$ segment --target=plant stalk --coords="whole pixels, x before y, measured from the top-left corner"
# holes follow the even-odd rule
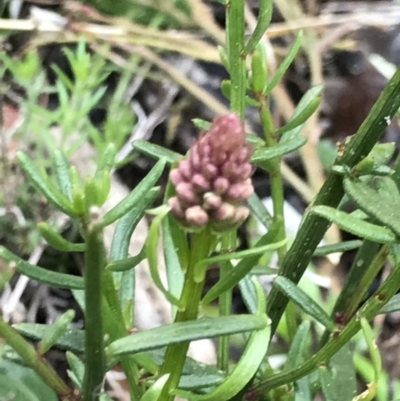
[[[194,269],[198,262],[208,257],[211,250],[211,247],[214,242],[214,237],[208,227],[200,232],[193,234],[192,241],[192,247],[190,252],[188,268],[185,274],[185,280],[181,300],[184,307],[176,313],[175,322],[181,322],[193,320],[197,319],[199,305],[204,285],[204,281],[198,282],[195,281],[195,273]],[[168,346],[166,352],[163,365],[161,366],[159,376],[170,374],[169,378],[159,398],[160,401],[171,401],[175,398],[169,393],[178,387],[190,342],[185,342]]]
[[[380,137],[387,125],[385,120],[393,116],[400,106],[400,69],[398,69],[384,90],[356,134],[346,146],[343,155],[336,161],[336,165],[344,165],[352,168],[364,157],[369,153]],[[315,250],[330,224],[327,220],[315,215],[306,213],[301,226],[291,247],[286,255],[280,268],[279,274],[290,279],[293,283],[297,284],[303,275]],[[344,194],[341,177],[335,173],[331,171],[312,205],[325,205],[337,208]],[[267,313],[272,321],[272,333],[274,333],[288,302],[287,297],[280,292],[274,285],[269,296],[269,301],[267,307]]]
[[[229,367],[229,336],[221,336],[218,340],[218,344],[217,365],[220,370],[227,372]],[[229,316],[232,312],[232,289],[229,289],[219,296],[219,316]],[[237,237],[236,233],[236,229],[229,231],[222,236],[222,253],[229,253],[234,251],[236,247],[236,241]],[[220,280],[221,280],[228,275],[232,266],[229,260],[225,262],[221,262],[220,267]]]
[[[226,5],[226,35],[227,49],[229,60],[231,86],[230,103],[231,110],[235,112],[243,119],[245,114],[246,77],[246,71],[245,58],[242,57],[242,53],[244,48],[245,36],[245,15],[244,0],[229,0]]]
[[[103,274],[106,263],[105,251],[102,236],[102,230],[95,227],[89,227],[86,234],[85,269],[85,303],[86,307],[85,314],[85,374],[82,389],[83,401],[99,401],[105,373],[104,334],[102,307],[103,283]]]
[[[24,360],[43,380],[48,386],[52,388],[61,399],[68,400],[78,399],[78,397],[74,397],[73,392],[61,378],[45,360],[39,356],[34,347],[23,338],[17,331],[4,321],[0,315],[0,337],[3,337],[6,341]]]
[[[109,308],[111,313],[110,319],[107,319],[107,313],[104,314],[104,322],[106,330],[109,334],[112,341],[122,338],[128,335],[127,331],[124,324],[124,320],[119,300],[115,289],[115,285],[112,273],[111,271],[106,269],[104,276],[104,289],[103,289],[105,298],[104,302],[107,302]],[[142,393],[138,385],[139,379],[139,372],[136,364],[132,356],[121,356],[121,362],[123,370],[125,373],[128,384],[131,401],[138,401],[141,397]]]

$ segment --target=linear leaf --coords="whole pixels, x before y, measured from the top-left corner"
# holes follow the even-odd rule
[[[155,285],[163,294],[171,304],[175,305],[179,305],[179,299],[168,290],[164,285],[162,281],[159,273],[158,256],[158,246],[160,234],[159,232],[162,221],[165,218],[169,211],[169,207],[165,207],[154,219],[151,224],[149,230],[145,246],[146,254],[148,260],[151,276]]]
[[[26,154],[19,151],[17,155],[21,166],[24,171],[28,176],[37,190],[50,202],[54,204],[57,208],[65,213],[70,216],[74,216],[75,214],[71,204],[65,196],[61,192],[59,193],[51,190],[48,186],[45,179],[42,176],[39,170],[34,163]]]
[[[84,353],[84,331],[79,329],[70,328],[53,344],[61,349],[69,350],[76,353]],[[45,324],[27,323],[21,323],[13,326],[18,332],[27,337],[36,340],[41,340],[45,334],[46,330],[50,326]]]
[[[252,269],[259,259],[260,255],[258,254],[253,256],[243,259],[233,268],[229,270],[229,274],[213,286],[207,293],[202,300],[202,304],[205,305],[211,302],[215,299],[219,297],[222,293],[233,287],[241,281]],[[275,227],[258,240],[255,246],[256,248],[267,245],[271,244],[275,239],[277,231]]]
[[[256,149],[252,156],[251,161],[256,164],[290,153],[298,149],[304,145],[308,141],[305,137],[298,135],[286,141],[281,141],[275,146],[270,148],[264,147]]]
[[[151,386],[143,395],[140,399],[140,401],[153,401],[158,399],[164,387],[168,380],[169,376],[169,374],[167,374],[162,376],[154,383]]]
[[[236,259],[241,260],[252,257],[256,255],[260,255],[265,253],[269,251],[275,250],[283,246],[288,241],[285,238],[284,240],[247,250],[224,254],[204,259],[197,263],[194,268],[195,272],[195,280],[199,280],[199,282],[203,280],[205,275],[205,271],[207,267],[215,263],[220,262],[234,260]]]
[[[316,214],[336,224],[345,231],[349,232],[360,237],[376,242],[385,244],[386,243],[394,242],[396,238],[394,234],[388,229],[356,218],[344,212],[330,207],[320,205],[322,206],[315,206],[310,209],[310,213]]]
[[[142,140],[135,140],[133,143],[134,150],[136,150],[146,155],[154,158],[160,160],[165,159],[167,163],[171,164],[183,158],[183,156],[178,153],[174,152],[170,150],[155,144]]]
[[[73,243],[65,239],[48,224],[44,222],[42,222],[37,225],[37,227],[40,233],[49,245],[55,249],[59,250],[63,252],[83,252],[85,249],[85,243],[77,244]]]
[[[318,370],[319,374],[319,378],[321,383],[323,393],[326,401],[340,401],[337,397],[337,396],[334,383],[332,377],[331,373],[326,366],[321,366]]]
[[[317,109],[319,106],[321,101],[321,97],[317,94],[316,97],[312,98],[309,102],[304,108],[296,114],[292,116],[292,118],[282,127],[277,129],[275,132],[276,135],[281,135],[286,133],[304,124],[309,118]]]
[[[164,347],[168,345],[189,341],[226,335],[264,329],[268,324],[268,320],[265,316],[249,315],[237,315],[232,316],[213,318],[203,318],[193,321],[174,323],[140,332],[124,338],[115,341],[106,348],[106,353],[108,357],[113,357],[121,355],[137,353]]]
[[[72,201],[72,187],[70,179],[69,170],[69,164],[67,159],[64,153],[56,149],[55,148],[53,156],[55,167],[55,172],[59,187],[64,196],[70,201]]]
[[[268,229],[272,226],[273,222],[273,218],[262,201],[261,200],[256,194],[254,194],[250,196],[250,197],[247,201],[247,203],[252,213],[260,222],[260,223],[264,225],[264,227]]]
[[[32,279],[42,283],[61,288],[78,289],[84,289],[84,282],[82,277],[75,276],[67,274],[55,272],[33,265],[23,260],[0,245],[0,258],[4,259],[7,263],[15,262],[17,271],[22,274],[27,276]]]
[[[272,17],[273,5],[272,0],[260,0],[259,12],[256,26],[249,40],[245,46],[243,52],[243,57],[251,53],[262,38],[270,23]]]
[[[299,326],[296,333],[294,337],[288,353],[287,360],[285,365],[285,369],[289,370],[294,369],[301,363],[303,362],[303,355],[305,346],[310,333],[310,328],[311,326],[310,321],[306,320]]]
[[[303,37],[302,31],[300,31],[297,36],[287,55],[281,64],[273,77],[269,83],[265,92],[270,93],[281,80],[284,75],[296,56],[300,48]]]
[[[336,325],[334,323],[325,311],[310,297],[299,288],[292,282],[286,278],[279,275],[275,280],[274,284],[288,297],[307,313],[314,318],[328,329],[332,331]]]
[[[133,209],[148,192],[153,189],[154,186],[161,175],[164,169],[165,165],[165,159],[160,159],[152,169],[146,176],[135,188],[131,193],[107,213],[103,218],[103,227],[107,226],[111,224],[126,214]]]
[[[398,236],[400,236],[400,194],[395,183],[391,177],[375,178],[374,183],[377,187],[375,190],[360,179],[355,179],[348,177],[344,177],[344,188],[348,196],[366,213],[371,216],[379,222],[388,227]]]
[[[246,386],[256,373],[265,356],[268,349],[271,332],[269,324],[263,329],[252,333],[245,350],[242,356],[237,364],[226,380],[215,389],[208,394],[202,395],[195,395],[182,393],[178,391],[177,393],[186,396],[189,400],[200,401],[225,401],[230,400],[235,396]],[[263,318],[267,318],[265,314]]]
[[[362,244],[362,240],[349,240],[351,241],[346,241],[328,245],[325,245],[317,247],[314,253],[314,256],[324,256],[330,254],[339,252],[341,253],[345,252],[359,248]]]

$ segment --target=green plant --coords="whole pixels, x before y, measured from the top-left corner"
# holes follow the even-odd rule
[[[111,171],[116,163],[116,153],[122,142],[110,135],[112,124],[108,124],[103,138],[91,125],[85,115],[106,93],[100,86],[105,78],[103,61],[88,55],[81,41],[76,52],[66,51],[75,79],[71,80],[56,68],[58,79],[55,88],[61,101],[57,118],[64,130],[64,144],[77,128],[84,139],[91,137],[98,152],[97,170],[91,178],[80,178],[67,161],[72,148],[56,151],[53,143],[46,143],[53,154],[50,164],[55,173],[51,176],[25,153],[18,153],[19,163],[33,185],[55,209],[64,213],[79,226],[84,242],[73,245],[46,223],[40,223],[38,230],[50,246],[65,252],[84,251],[85,270],[83,277],[49,271],[22,260],[4,247],[0,247],[0,257],[7,262],[6,272],[2,274],[2,286],[17,271],[43,283],[71,290],[85,312],[85,330],[68,329],[73,316],[69,310],[52,325],[19,324],[14,329],[0,318],[0,335],[62,400],[107,400],[103,384],[106,371],[120,361],[126,375],[132,400],[172,400],[175,395],[198,401],[259,400],[310,400],[320,390],[328,400],[386,400],[382,382],[385,378],[370,322],[376,315],[399,309],[400,267],[399,161],[388,168],[395,147],[376,144],[387,123],[400,107],[400,70],[396,72],[362,126],[338,154],[323,186],[305,213],[299,232],[288,248],[283,211],[284,202],[281,157],[303,146],[307,142],[300,132],[319,105],[322,87],[313,87],[303,96],[291,118],[280,129],[274,126],[270,104],[271,94],[300,49],[302,33],[297,36],[290,51],[274,75],[270,75],[264,46],[260,40],[269,24],[272,12],[272,1],[262,1],[257,26],[249,40],[245,40],[244,0],[234,0],[227,4],[227,45],[220,48],[221,58],[230,74],[222,89],[230,101],[232,113],[218,117],[211,123],[197,119],[196,124],[206,131],[193,146],[186,157],[145,141],[135,141],[135,150],[158,159],[151,171],[125,199],[105,214],[100,209],[109,196]],[[133,270],[143,259],[147,258],[154,283],[170,302],[174,323],[130,335],[133,324],[119,293],[120,272]],[[341,296],[322,305],[307,293],[317,289],[298,285],[314,255],[322,256],[347,249],[359,249]],[[186,356],[190,340],[218,337],[218,360],[216,366],[204,366]],[[237,229],[251,212],[268,230],[251,249],[237,251]],[[273,211],[272,216],[252,190],[250,161],[270,174]],[[66,349],[74,388],[70,388],[46,361],[44,355],[53,345]],[[257,268],[265,268],[264,255],[277,250],[280,269],[268,296],[253,275]],[[145,247],[135,256],[128,255],[128,245],[134,228],[147,211],[153,217]],[[364,361],[359,351],[354,358],[357,370],[371,383],[366,391],[356,397],[356,376],[351,354],[352,338],[360,332],[372,359]],[[271,338],[276,332],[291,342],[282,370],[270,366]],[[331,222],[362,239],[317,247]],[[38,74],[37,59],[31,55],[21,66],[8,61],[8,67],[27,86]],[[246,105],[258,106],[264,137],[245,132],[243,121]],[[157,181],[167,166],[172,168],[162,207],[150,209],[158,193]],[[229,350],[233,334],[243,336],[244,352],[235,366],[230,365]],[[232,315],[232,291],[238,285],[250,314]],[[163,284],[158,269],[157,250],[161,231],[169,286]],[[368,296],[368,289],[386,261],[392,266],[391,272],[374,294]],[[220,280],[204,294],[205,272],[216,262],[220,268]],[[104,228],[118,221],[112,248],[107,255],[103,238]],[[218,317],[199,317],[199,309],[218,299]],[[358,210],[350,214],[339,208],[345,194]],[[36,110],[37,93],[33,91],[27,97],[29,111]],[[48,129],[55,116],[41,108]],[[312,327],[319,344],[316,352],[311,353]],[[23,336],[40,341],[35,349]],[[79,125],[72,119],[79,110]]]

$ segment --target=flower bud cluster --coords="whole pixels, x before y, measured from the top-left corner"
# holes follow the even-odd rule
[[[172,170],[170,174],[170,179],[176,189],[176,195],[169,200],[172,214],[185,226],[195,228],[203,228],[210,223],[215,232],[229,229],[242,223],[249,216],[249,209],[242,204],[254,191],[251,179],[252,167],[250,163],[251,149],[246,143],[244,124],[236,114],[230,113],[215,118],[209,130],[196,141],[189,152],[188,158],[180,162],[178,167]]]

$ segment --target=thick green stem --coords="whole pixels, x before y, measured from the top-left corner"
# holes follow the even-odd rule
[[[102,231],[95,227],[91,228],[89,227],[87,231],[86,240],[85,263],[85,325],[85,373],[82,390],[83,401],[98,401],[101,393],[105,372],[104,339],[103,317],[102,312],[103,278],[103,272],[106,264],[105,251],[102,236]]]
[[[378,140],[387,125],[386,121],[393,116],[400,106],[400,69],[398,69],[354,137],[350,141],[346,146],[343,154],[335,164],[353,167],[364,157],[369,153]],[[285,257],[279,271],[280,275],[288,278],[293,282],[297,284],[303,275],[317,246],[323,237],[330,223],[326,220],[313,214],[306,213],[296,238]],[[331,171],[312,205],[327,205],[333,207],[337,207],[343,196],[342,177]],[[274,285],[268,298],[267,312],[272,321],[272,332],[274,333],[288,302],[287,297],[281,293]]]
[[[286,238],[284,215],[284,200],[283,179],[280,166],[281,164],[281,157],[277,157],[269,161],[268,166],[268,170],[270,174],[271,186],[271,193],[274,211],[273,216],[274,222],[278,228],[278,234],[276,240],[281,241]],[[268,100],[262,94],[260,97],[260,116],[266,140],[266,145],[271,148],[277,145],[278,143],[275,133],[271,114],[269,108]],[[279,264],[281,264],[286,252],[286,245],[284,245],[278,249]]]
[[[217,360],[218,369],[227,372],[229,367],[229,336],[221,336],[218,340],[218,351]],[[232,312],[232,289],[229,289],[222,294],[219,298],[219,316],[229,316]],[[236,228],[224,234],[222,238],[222,253],[227,253],[235,251],[237,237],[236,232]],[[229,275],[231,267],[232,267],[230,261],[220,263],[220,280]]]
[[[43,358],[39,356],[34,347],[29,343],[14,329],[3,320],[0,315],[0,337],[3,337],[10,346],[23,358],[24,362],[30,366],[43,380],[46,384],[54,390],[61,399],[68,400],[79,399],[73,396],[73,392],[61,378]]]
[[[184,307],[177,312],[175,322],[181,322],[193,320],[197,319],[199,305],[204,285],[204,281],[200,282],[195,282],[195,273],[194,269],[198,262],[209,256],[214,239],[211,231],[207,228],[200,232],[193,234],[192,243],[192,247],[190,253],[188,268],[185,275],[185,280],[181,300]],[[160,376],[166,374],[170,374],[169,380],[164,387],[163,391],[159,398],[160,401],[172,401],[174,397],[170,395],[170,391],[176,389],[179,383],[189,346],[188,342],[168,346],[166,352],[164,362],[160,369]]]
[[[104,317],[106,331],[108,332],[112,341],[125,337],[128,334],[126,330],[119,300],[115,289],[115,285],[112,273],[110,270],[106,270],[104,276],[104,295],[112,316],[108,316],[107,312]],[[139,379],[139,373],[138,368],[132,356],[121,356],[121,363],[127,379],[131,401],[138,401],[141,397],[142,393],[138,385]]]
[[[244,48],[245,32],[244,0],[232,0],[227,1],[226,10],[226,32],[227,50],[229,59],[231,88],[230,100],[231,106],[231,110],[236,112],[241,118],[244,118],[245,110],[246,78],[246,71],[245,58],[242,57],[242,53]]]
[[[329,342],[306,362],[293,369],[273,376],[258,383],[250,391],[261,395],[272,389],[288,383],[292,383],[316,370],[322,363],[325,363],[345,345],[349,342],[354,335],[361,329],[360,322],[360,317],[364,317],[369,320],[375,317],[386,303],[396,294],[400,287],[400,263],[393,270],[386,280],[374,295],[366,302],[357,315],[353,317],[346,327],[339,333],[334,332]]]

